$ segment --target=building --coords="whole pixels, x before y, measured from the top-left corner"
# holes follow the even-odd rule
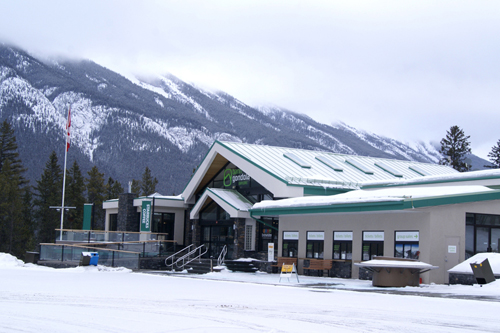
[[[131,199],[131,194],[104,203],[107,230],[115,230],[165,232],[181,246],[205,244],[209,250],[207,256],[217,257],[223,246],[227,246],[229,258],[251,257],[263,260],[268,259],[268,244],[274,244],[276,257],[296,257],[300,273],[305,261],[311,259],[333,260],[332,275],[346,277],[365,277],[365,273],[352,264],[379,255],[417,258],[441,268],[424,275],[424,282],[447,283],[446,270],[474,253],[487,250],[498,252],[498,241],[500,234],[500,171],[459,173],[448,166],[371,157],[354,156],[317,151],[216,141],[212,146],[181,194],[175,197],[156,195]],[[147,212],[149,204],[153,217],[148,230],[141,226],[142,211]],[[124,210],[128,201],[128,221],[119,222],[125,214],[119,214],[120,209]]]

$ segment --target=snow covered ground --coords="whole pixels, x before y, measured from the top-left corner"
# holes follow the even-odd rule
[[[124,269],[91,266],[66,269],[54,269],[23,263],[7,254],[0,254],[0,332],[303,332],[500,332],[500,324],[497,317],[500,312],[500,280],[484,286],[425,285],[418,288],[375,288],[367,281],[299,276],[300,284],[293,280],[278,283],[279,274],[222,272],[196,276],[137,273]]]

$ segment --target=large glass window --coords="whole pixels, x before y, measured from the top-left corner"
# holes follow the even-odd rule
[[[341,232],[334,232],[333,253],[333,259],[338,260],[352,260],[352,245],[353,233],[350,231],[343,231]]]
[[[466,213],[466,259],[480,252],[500,252],[499,244],[500,240],[500,215]]]
[[[383,256],[384,236],[384,231],[363,231],[362,254],[362,260],[365,261],[373,259],[376,256]]]
[[[306,254],[306,258],[323,259],[324,257],[324,231],[308,231],[307,233]]]
[[[292,257],[297,258],[298,256],[298,248],[299,232],[297,231],[284,231],[283,233],[282,252],[282,256],[285,257]]]
[[[420,254],[419,247],[419,231],[395,231],[395,246],[394,257],[398,258],[419,259]]]
[[[258,223],[258,233],[257,235],[258,251],[263,251],[268,252],[268,243],[274,243],[275,249],[277,249],[278,239],[278,219],[274,218],[263,218],[260,220],[266,223]]]
[[[152,226],[152,232],[164,233],[168,234],[166,238],[168,240],[174,240],[175,217],[174,213],[155,213],[154,214]]]

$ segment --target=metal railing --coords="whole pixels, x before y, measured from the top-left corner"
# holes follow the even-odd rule
[[[99,255],[98,263],[101,265],[113,267],[124,267],[132,269],[139,269],[139,264],[140,252],[125,251],[121,250],[99,248],[99,247],[75,245],[63,244],[46,244],[42,243],[40,246],[40,261],[80,262],[82,256],[82,252],[97,252]]]
[[[188,253],[194,248],[194,244],[190,244],[190,245],[174,253],[165,259],[165,265],[173,269],[173,265],[174,265],[177,258],[183,256]]]
[[[92,243],[84,245],[88,243],[78,244],[74,244],[76,245],[87,246],[96,248],[100,248],[138,252],[141,254],[141,257],[155,257],[164,256],[168,254],[172,253],[176,251],[176,242],[168,240],[166,241],[150,240],[152,241],[141,241],[119,242],[100,242]]]
[[[220,254],[217,260],[217,266],[222,266],[224,263],[225,257],[228,251],[227,249],[227,245],[224,245]]]
[[[139,232],[109,231],[101,230],[86,230],[60,229],[56,229],[56,240],[59,241],[61,240],[67,242],[83,243],[104,242],[122,242],[139,241],[162,240],[166,240],[168,235],[169,234],[163,233]],[[62,239],[61,236],[61,231],[62,233]]]
[[[195,260],[198,259],[206,253],[207,253],[208,249],[206,248],[204,244],[203,244],[191,250],[190,251],[174,260],[173,260],[172,264],[168,265],[166,259],[165,262],[167,266],[167,267],[171,267],[173,269],[175,264],[175,267],[179,269],[183,269],[186,265]],[[185,249],[189,249],[194,246],[193,244],[192,244]]]

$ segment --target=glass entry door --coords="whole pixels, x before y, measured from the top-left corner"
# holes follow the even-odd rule
[[[225,245],[227,246],[227,251],[226,258],[233,258],[234,244],[234,234],[233,225],[231,224],[229,225],[214,225],[202,226],[202,243],[204,243],[208,250],[208,251],[205,257],[217,259]]]

